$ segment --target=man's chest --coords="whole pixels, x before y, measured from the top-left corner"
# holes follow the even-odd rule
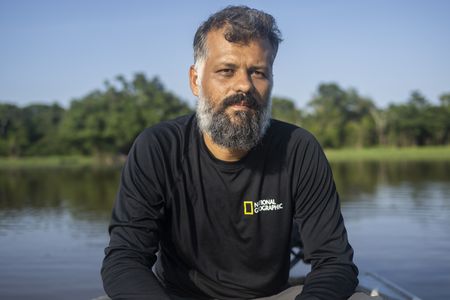
[[[290,231],[293,207],[292,188],[286,172],[279,170],[272,172],[264,172],[267,168],[262,161],[256,168],[229,168],[193,161],[186,165],[173,186],[167,199],[167,209],[166,214],[173,234],[183,239],[182,235],[188,236],[190,240],[209,240],[214,239],[218,236],[225,236],[230,240],[241,241],[253,237],[255,241],[271,235],[273,240],[277,240],[281,232]],[[184,234],[179,232],[181,227]]]

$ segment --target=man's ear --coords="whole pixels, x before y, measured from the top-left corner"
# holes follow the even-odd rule
[[[199,84],[200,84],[197,70],[196,70],[194,65],[191,65],[189,71],[189,77],[190,87],[193,94],[198,97],[199,95]]]

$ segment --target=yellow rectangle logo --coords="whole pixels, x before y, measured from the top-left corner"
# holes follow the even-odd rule
[[[243,202],[244,208],[244,215],[252,215],[254,214],[253,201],[245,201]]]

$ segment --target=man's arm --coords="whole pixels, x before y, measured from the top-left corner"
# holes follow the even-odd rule
[[[314,138],[306,147],[297,188],[296,209],[294,220],[298,226],[304,247],[305,261],[311,262],[312,268],[311,272],[307,275],[302,292],[295,300],[317,299],[330,300],[348,299],[353,293],[358,283],[357,276],[359,271],[353,262],[353,250],[347,241],[347,235],[340,209],[340,205],[331,170],[320,146]]]
[[[109,229],[110,235],[110,244],[105,250],[105,256],[101,272],[105,291],[113,299],[170,299],[166,294],[151,269],[156,259],[160,237],[160,226],[164,213],[164,200],[160,180],[164,177],[157,173],[162,167],[162,161],[157,157],[158,149],[151,149],[145,135],[141,133],[130,151],[127,162],[122,172],[120,185],[113,211]]]

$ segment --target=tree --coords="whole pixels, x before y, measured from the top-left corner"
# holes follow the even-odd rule
[[[189,106],[171,93],[167,92],[161,82],[156,77],[149,81],[143,73],[135,74],[133,81],[128,83],[122,75],[116,78],[120,86],[116,87],[108,82],[105,83],[105,91],[96,90],[82,98],[73,101],[61,125],[60,134],[65,143],[75,152],[85,154],[120,153],[127,153],[134,139],[140,131],[147,127],[168,119],[191,112]]]
[[[370,111],[375,107],[372,100],[360,96],[355,89],[343,90],[336,83],[319,84],[318,91],[312,100],[308,104],[312,109],[311,113],[308,117],[309,128],[316,134],[319,140],[326,147],[359,146],[373,145],[376,139],[375,126]]]
[[[51,105],[41,104],[32,104],[27,106],[22,109],[22,113],[24,118],[24,124],[27,135],[28,146],[25,152],[28,155],[32,155],[55,154],[59,152],[59,141],[57,135],[57,129],[64,115],[64,109],[56,103]]]
[[[437,122],[433,118],[432,113],[433,109],[428,100],[418,91],[413,91],[410,96],[406,104],[390,105],[388,109],[388,129],[390,142],[398,146],[420,146],[432,143],[433,137],[433,128]]]
[[[0,104],[0,155],[5,156],[19,156],[23,153],[26,148],[28,144],[28,140],[24,118],[22,111],[19,107],[11,104]]]
[[[379,109],[374,106],[369,110],[369,112],[373,120],[377,137],[377,140],[375,144],[382,145],[387,145],[387,140],[386,136],[387,130],[388,117],[386,111]]]
[[[443,144],[449,144],[450,142],[450,91],[449,93],[445,93],[440,96],[439,98],[440,102],[439,111],[439,115],[438,119],[440,120],[440,124],[442,129],[442,134],[440,139],[440,143]]]
[[[273,118],[293,124],[300,125],[302,119],[302,115],[300,110],[295,107],[295,103],[291,100],[284,98],[272,97],[272,116]]]

